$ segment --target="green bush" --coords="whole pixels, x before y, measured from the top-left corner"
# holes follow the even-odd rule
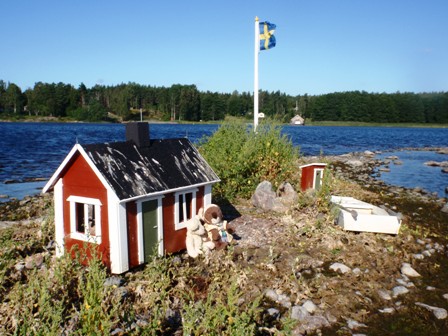
[[[84,276],[80,278],[78,285],[78,293],[80,301],[78,327],[77,333],[81,335],[108,335],[112,329],[120,320],[120,296],[115,293],[113,286],[105,287],[104,284],[108,275],[105,268],[100,259],[95,257],[89,261],[88,267],[85,271]]]
[[[106,287],[104,283],[108,275],[105,267],[99,258],[94,256],[89,262],[87,268],[81,265],[78,258],[73,259],[68,253],[53,263],[48,263],[44,268],[27,271],[23,276],[25,280],[16,282],[9,292],[6,297],[11,313],[12,318],[6,318],[4,325],[0,327],[0,333],[8,331],[18,335],[60,335],[63,329],[69,334],[90,335],[109,335],[114,326],[120,323],[120,313],[124,310],[119,293],[112,286]],[[81,250],[80,254],[85,254],[87,250]]]
[[[256,133],[244,124],[230,123],[225,123],[211,136],[206,138],[201,141],[199,150],[204,157],[218,175],[222,181],[214,187],[214,194],[219,198],[231,200],[237,197],[249,198],[258,184],[264,180],[270,181],[274,187],[285,181],[294,183],[293,178],[297,168],[295,164],[298,157],[298,150],[293,145],[289,138],[282,134],[279,126],[268,124],[259,126]]]
[[[238,287],[237,278],[230,278],[228,287],[221,284],[215,283],[210,284],[209,293],[205,299],[196,301],[192,298],[184,305],[182,315],[184,335],[256,335],[256,322],[259,318],[260,310],[260,297],[251,302],[243,304],[242,295],[241,291]]]
[[[94,122],[95,121],[102,121],[107,119],[107,111],[99,102],[95,102],[85,107],[80,107],[73,110],[68,111],[68,116],[77,120]]]

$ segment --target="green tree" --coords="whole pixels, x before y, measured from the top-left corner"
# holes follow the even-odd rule
[[[200,118],[200,106],[201,106],[199,93],[195,85],[191,85],[189,86],[183,86],[180,91],[179,112],[179,120],[198,121]]]
[[[3,94],[3,103],[5,111],[9,113],[22,114],[26,99],[20,88],[14,83],[9,83],[6,88],[5,92]]]
[[[36,82],[32,90],[27,91],[28,107],[29,113],[32,113],[36,115],[49,116],[53,115],[55,113],[56,109],[55,84],[49,84],[40,82]]]
[[[6,83],[2,80],[0,80],[0,113],[4,111],[5,107],[5,101]]]
[[[225,99],[223,95],[218,93],[212,93],[208,91],[205,93],[201,94],[201,119],[205,121],[212,120],[223,120],[225,115],[226,107]]]
[[[114,87],[109,88],[110,92],[109,100],[110,104],[110,110],[116,114],[124,120],[128,119],[130,115],[130,104],[131,96],[126,84],[121,84]]]
[[[81,83],[78,88],[79,93],[81,101],[81,107],[83,107],[87,105],[87,89],[83,82]]]
[[[215,100],[212,94],[208,90],[208,92],[201,94],[201,119],[205,121],[211,120],[215,120],[214,117],[214,102]]]
[[[246,114],[247,110],[245,104],[245,102],[241,95],[235,90],[228,99],[227,102],[227,113],[232,116],[243,116]]]

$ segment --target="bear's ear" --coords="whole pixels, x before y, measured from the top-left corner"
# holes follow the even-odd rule
[[[197,214],[201,220],[204,218],[204,208],[202,207],[198,210],[198,214]]]
[[[191,231],[195,231],[201,223],[196,217],[193,217],[186,222],[186,226],[187,230]]]
[[[210,223],[216,223],[216,219],[220,219],[219,220],[223,217],[220,207],[214,204],[211,204],[205,209],[204,214],[204,218],[205,222]]]

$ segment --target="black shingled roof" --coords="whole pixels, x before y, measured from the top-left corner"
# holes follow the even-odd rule
[[[149,147],[137,147],[132,141],[87,145],[82,145],[84,150],[114,191],[120,200],[146,195],[158,192],[212,182],[218,182],[219,178],[189,140],[185,138],[177,139],[151,140]]]

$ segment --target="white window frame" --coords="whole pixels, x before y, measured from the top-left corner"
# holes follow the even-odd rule
[[[78,240],[95,243],[97,244],[101,244],[101,208],[102,204],[99,199],[77,196],[71,196],[66,199],[70,202],[70,237]],[[79,204],[84,204],[84,233],[79,232],[77,229],[77,212],[76,205]],[[95,233],[90,235],[90,226],[88,220],[88,206],[94,206],[95,222]]]
[[[191,212],[191,218],[196,215],[197,211],[197,201],[196,194],[198,190],[197,188],[193,188],[195,189],[191,189],[175,193],[175,230],[179,230],[185,228],[186,226],[186,222],[190,219],[185,215],[187,215],[186,204],[187,203],[183,202],[182,207],[183,216],[184,220],[180,222],[180,210],[179,212],[180,206],[179,201],[180,195],[183,195],[183,200],[186,200],[185,195],[188,194],[192,194],[191,207],[192,207]]]
[[[313,179],[313,183],[312,188],[317,190],[318,189],[323,186],[323,182],[325,170],[325,168],[315,168],[314,170]],[[316,180],[317,174],[318,172],[322,172],[321,173],[320,185],[318,187],[316,184]]]

